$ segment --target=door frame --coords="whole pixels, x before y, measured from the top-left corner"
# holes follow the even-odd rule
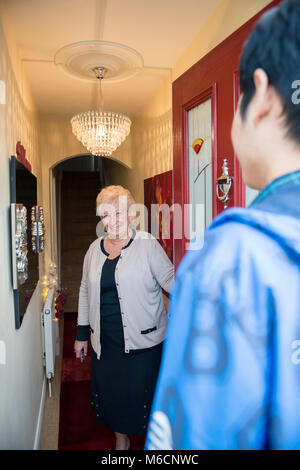
[[[192,108],[203,101],[206,93],[212,93],[207,96],[212,98],[212,160],[213,164],[212,179],[212,187],[214,191],[218,173],[221,173],[222,160],[218,161],[218,140],[226,141],[226,154],[230,155],[229,172],[233,179],[233,184],[229,206],[245,206],[245,186],[242,179],[241,168],[232,147],[229,129],[232,123],[218,123],[217,115],[218,93],[220,87],[217,81],[209,81],[208,75],[216,66],[220,62],[227,60],[235,61],[231,65],[233,70],[232,83],[233,90],[232,111],[232,118],[236,109],[239,93],[239,81],[238,77],[239,57],[244,43],[256,22],[263,13],[279,4],[282,0],[274,0],[219,44],[173,82],[172,87],[173,133],[173,186],[174,204],[179,204],[182,209],[182,239],[174,238],[174,263],[177,268],[186,250],[186,241],[184,233],[184,227],[186,223],[184,209],[189,200],[188,156],[189,152],[187,121],[187,113]],[[222,206],[213,193],[213,218],[222,210]],[[199,91],[199,83],[203,84],[204,91]]]

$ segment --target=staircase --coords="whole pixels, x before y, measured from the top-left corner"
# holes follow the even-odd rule
[[[100,185],[99,172],[83,171],[64,171],[61,185],[61,282],[62,290],[66,291],[68,295],[67,301],[65,307],[65,312],[72,312],[77,311],[78,305],[78,297],[84,256],[90,244],[97,238],[96,227],[100,217],[96,217],[96,198],[101,188]]]

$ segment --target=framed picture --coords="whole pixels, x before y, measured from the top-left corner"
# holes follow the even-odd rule
[[[173,262],[173,211],[171,209],[173,202],[173,193],[172,182],[173,170],[168,171],[144,180],[144,203],[147,209],[146,218],[147,216],[146,225],[147,229],[160,243],[171,261]]]
[[[15,322],[16,329],[20,328],[24,316],[32,294],[35,288],[39,278],[39,273],[38,254],[33,250],[31,237],[32,231],[32,208],[37,205],[37,182],[36,178],[27,167],[13,155],[10,160],[10,200],[11,252],[12,280],[12,284],[14,296]]]

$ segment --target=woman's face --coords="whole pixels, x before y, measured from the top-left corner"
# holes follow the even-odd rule
[[[124,239],[128,238],[128,231],[129,221],[128,212],[126,208],[120,207],[118,203],[112,203],[110,204],[106,204],[101,219],[104,225],[104,227],[108,234],[110,238],[117,239]]]

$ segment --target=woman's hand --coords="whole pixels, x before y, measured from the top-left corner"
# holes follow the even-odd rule
[[[88,345],[88,341],[81,341],[75,340],[74,346],[74,350],[76,357],[76,358],[80,358],[80,354],[82,349],[84,350],[84,355],[87,356]]]

